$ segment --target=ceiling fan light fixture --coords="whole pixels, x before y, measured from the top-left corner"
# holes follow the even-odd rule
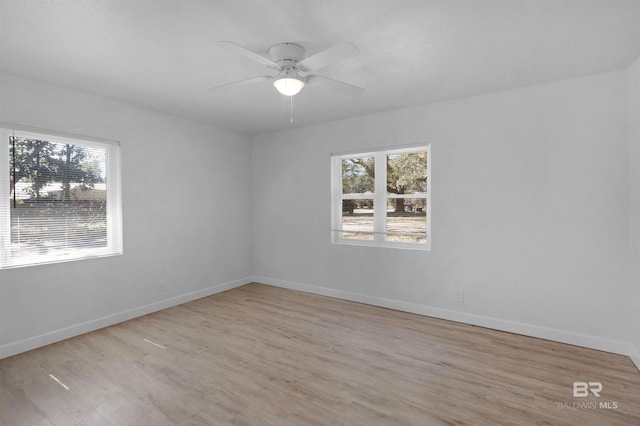
[[[277,91],[283,95],[288,96],[293,96],[299,93],[305,85],[304,81],[300,78],[288,76],[286,77],[280,78],[274,81],[273,84]]]

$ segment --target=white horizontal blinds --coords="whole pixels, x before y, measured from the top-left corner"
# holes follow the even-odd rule
[[[3,267],[55,262],[121,253],[122,245],[118,145],[110,144],[31,133],[11,131],[8,136],[9,154],[9,205],[8,212],[9,218],[8,229],[1,230],[5,235],[2,260]]]

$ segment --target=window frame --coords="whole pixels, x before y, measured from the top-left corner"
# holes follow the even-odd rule
[[[0,156],[0,213],[0,270],[6,269],[72,261],[101,257],[123,255],[122,195],[120,143],[116,141],[33,128],[22,127],[4,123],[0,123]],[[90,148],[105,149],[106,200],[107,242],[105,247],[91,248],[85,248],[79,253],[66,254],[62,259],[60,255],[21,258],[17,256],[12,257],[10,197],[10,144],[8,139],[13,136],[44,140],[54,143],[70,144]]]
[[[408,146],[391,147],[362,151],[352,151],[344,153],[331,153],[331,242],[337,244],[380,247],[431,251],[431,144],[421,144]],[[425,198],[426,226],[426,238],[424,243],[412,242],[390,241],[386,240],[387,233],[387,201],[396,198]],[[427,187],[425,193],[405,194],[387,194],[387,176],[386,163],[388,155],[414,153],[427,152]],[[343,199],[373,199],[374,220],[373,239],[369,240],[342,237]],[[350,158],[363,158],[366,157],[373,157],[375,162],[374,193],[370,194],[363,193],[343,194],[342,173],[342,160]]]

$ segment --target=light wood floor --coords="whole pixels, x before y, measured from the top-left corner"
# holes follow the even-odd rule
[[[627,357],[359,304],[256,284],[252,284],[18,355],[0,361],[0,425],[300,425],[530,425],[640,425],[640,374]],[[603,385],[601,397],[573,398],[573,381],[600,381]]]

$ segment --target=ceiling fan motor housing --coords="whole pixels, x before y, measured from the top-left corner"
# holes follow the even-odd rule
[[[280,43],[271,47],[268,52],[270,57],[283,68],[290,67],[297,68],[297,63],[306,58],[306,51],[302,46],[292,43]]]

